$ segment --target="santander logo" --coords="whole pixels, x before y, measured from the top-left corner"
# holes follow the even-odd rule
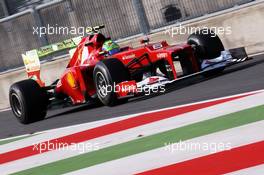
[[[132,59],[136,57],[136,55],[134,54],[130,54],[132,55],[127,55],[122,57],[123,60]]]

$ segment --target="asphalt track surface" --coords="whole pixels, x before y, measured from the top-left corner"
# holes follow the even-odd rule
[[[21,124],[16,120],[11,111],[0,112],[0,139],[25,134],[29,134],[41,131],[90,122],[95,121],[117,117],[124,115],[132,114],[142,112],[189,103],[205,100],[252,91],[264,89],[264,55],[260,55],[249,61],[235,65],[226,69],[221,75],[207,79],[201,76],[193,77],[176,83],[166,91],[168,93],[154,95],[135,99],[131,99],[128,103],[114,107],[110,107],[94,105],[85,105],[49,111],[45,120],[28,125]]]

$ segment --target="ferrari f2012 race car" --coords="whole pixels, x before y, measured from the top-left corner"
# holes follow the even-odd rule
[[[174,45],[169,45],[166,41],[162,41],[152,44],[146,36],[141,42],[142,46],[137,48],[127,47],[120,48],[116,43],[99,32],[105,26],[91,27],[89,35],[82,38],[61,77],[49,86],[45,86],[41,80],[38,71],[28,72],[30,79],[24,80],[13,84],[10,88],[9,98],[11,107],[14,114],[21,123],[26,124],[38,121],[44,119],[47,113],[49,107],[54,105],[56,101],[68,103],[69,102],[73,105],[88,103],[92,101],[97,101],[105,105],[112,106],[125,102],[129,98],[140,95],[144,95],[146,90],[153,92],[155,88],[161,90],[164,85],[174,82],[181,78],[197,74],[201,74],[208,76],[220,73],[229,65],[233,64],[239,60],[244,62],[247,58],[246,52],[241,58],[236,58],[229,50],[225,50],[220,38],[211,31],[208,32],[200,31],[190,35],[186,43]]]

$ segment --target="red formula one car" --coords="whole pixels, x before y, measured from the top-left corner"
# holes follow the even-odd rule
[[[112,106],[126,101],[128,98],[157,91],[165,91],[164,85],[172,82],[180,78],[200,73],[207,75],[211,75],[221,72],[227,66],[237,61],[229,51],[224,51],[224,47],[220,39],[212,32],[199,31],[189,37],[187,42],[179,45],[170,45],[165,41],[152,43],[146,38],[141,41],[142,46],[137,48],[126,47],[120,48],[116,43],[99,32],[104,26],[92,27],[91,33],[87,36],[83,37],[64,72],[60,79],[56,81],[50,86],[43,86],[38,74],[34,80],[30,79],[15,83],[10,88],[10,103],[13,113],[20,122],[25,124],[30,123],[44,119],[46,115],[48,107],[53,105],[57,101],[69,102],[73,105],[82,104],[94,101],[99,101],[105,105]]]

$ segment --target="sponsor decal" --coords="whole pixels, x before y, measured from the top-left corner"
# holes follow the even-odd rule
[[[136,57],[136,55],[134,54],[130,54],[132,55],[123,56],[122,59],[125,60],[132,59]]]
[[[26,71],[29,72],[39,71],[40,69],[40,63],[39,58],[37,52],[37,50],[34,50],[26,52],[26,54],[22,54],[23,61],[26,68]]]
[[[66,76],[66,79],[70,87],[74,89],[78,88],[78,85],[73,74],[71,73],[73,72],[68,72]]]
[[[161,53],[157,54],[157,56],[158,59],[164,58],[167,58],[168,57],[168,53]]]
[[[149,80],[148,85],[156,83],[160,80],[159,79],[158,77],[150,77]]]

